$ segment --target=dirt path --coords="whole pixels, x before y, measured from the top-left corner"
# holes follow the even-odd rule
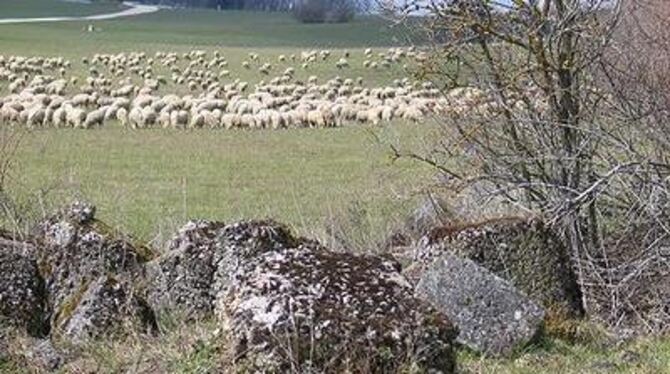
[[[82,21],[87,21],[106,20],[118,18],[135,16],[145,14],[157,12],[160,8],[159,6],[144,5],[128,2],[122,3],[129,8],[118,12],[105,14],[77,17],[54,17],[32,18],[16,18],[0,19],[0,25],[5,24],[35,23],[48,22]]]

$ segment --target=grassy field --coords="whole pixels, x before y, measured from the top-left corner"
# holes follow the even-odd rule
[[[63,201],[70,197],[83,197],[98,204],[102,218],[147,240],[189,218],[204,218],[230,220],[245,217],[274,217],[290,224],[301,230],[318,230],[331,217],[346,210],[350,204],[356,203],[367,212],[366,217],[380,229],[384,226],[383,218],[398,212],[404,201],[397,196],[409,196],[421,187],[421,182],[428,171],[408,162],[391,164],[385,142],[419,143],[425,130],[418,125],[397,124],[389,128],[370,129],[354,127],[321,130],[301,129],[282,131],[175,131],[151,130],[134,132],[118,128],[105,128],[88,131],[68,130],[49,130],[33,132],[24,137],[17,159],[18,185],[22,191],[48,191],[49,200]]]
[[[304,48],[346,48],[387,47],[406,43],[412,36],[404,27],[392,27],[388,22],[376,17],[361,17],[348,24],[300,24],[287,14],[258,13],[238,11],[219,12],[208,10],[166,10],[129,18],[93,22],[99,31],[91,33],[84,31],[84,26],[92,22],[73,22],[57,23],[0,25],[0,43],[2,54],[39,55],[56,54],[71,58],[86,54],[137,51],[152,52],[158,50],[183,51],[195,48],[209,49],[231,47],[242,47],[257,50],[274,48],[286,51]],[[5,18],[4,13],[0,11],[0,18]]]
[[[334,130],[297,130],[274,132],[183,132],[145,131],[137,133],[111,128],[92,131],[44,130],[27,134],[21,144],[17,175],[12,186],[28,199],[33,199],[35,191],[47,190],[60,201],[72,196],[83,196],[97,203],[103,217],[144,239],[150,239],[190,217],[229,219],[243,217],[272,216],[305,230],[316,230],[334,214],[354,203],[380,228],[382,219],[405,203],[396,196],[406,197],[420,188],[427,171],[416,164],[390,164],[387,147],[377,144],[366,128],[348,127]],[[296,64],[276,62],[279,54],[298,54],[304,49],[333,47],[351,51],[351,69],[337,70],[332,62],[314,64],[307,70],[297,69],[297,80],[314,74],[324,80],[335,76],[362,77],[371,85],[389,84],[393,79],[407,75],[398,67],[374,70],[362,68],[363,48],[397,45],[404,36],[378,18],[360,18],[352,24],[302,25],[288,15],[198,10],[163,10],[154,14],[96,23],[97,32],[85,32],[83,22],[22,25],[0,25],[0,54],[63,56],[73,61],[73,69],[83,78],[88,71],[80,57],[101,53],[143,51],[151,54],[156,51],[183,52],[195,49],[220,52],[230,62],[231,80],[238,78],[254,83],[264,78],[254,69],[242,69],[241,64],[251,50],[276,65],[277,72]],[[426,133],[425,128],[398,123],[388,129],[374,129],[386,140],[417,143]],[[0,94],[7,94],[6,87],[0,86]],[[162,91],[171,91],[169,84]]]
[[[618,346],[600,347],[588,344],[568,344],[559,340],[547,340],[542,346],[531,348],[514,358],[501,360],[482,357],[465,352],[460,352],[459,361],[463,373],[482,374],[550,374],[558,373],[567,374],[595,374],[608,373],[661,374],[670,373],[670,339],[647,339]]]
[[[162,10],[157,13],[122,19],[95,22],[96,32],[85,32],[86,22],[0,25],[0,55],[41,56],[62,56],[72,61],[74,68],[82,79],[88,71],[80,62],[81,57],[101,53],[115,53],[141,51],[150,54],[159,51],[183,53],[195,49],[220,52],[230,62],[231,80],[237,78],[254,83],[262,78],[255,69],[242,69],[241,64],[251,51],[258,53],[262,60],[273,62],[278,72],[289,66],[297,67],[295,62],[277,63],[277,56],[295,54],[308,49],[332,49],[334,55],[339,55],[346,50],[352,53],[350,60],[351,68],[341,71],[335,68],[335,59],[327,63],[316,63],[305,70],[297,68],[296,79],[305,79],[312,74],[326,79],[338,75],[347,78],[364,77],[368,84],[389,84],[393,79],[407,75],[398,65],[388,69],[365,69],[362,64],[365,58],[362,53],[363,49],[370,47],[379,52],[391,46],[402,45],[408,40],[412,39],[404,28],[392,27],[385,21],[376,17],[362,17],[349,24],[299,24],[288,14],[274,14],[233,11],[221,12],[206,10]],[[0,85],[0,94],[7,88]]]
[[[109,373],[207,373],[222,372],[222,368],[229,368],[230,363],[222,353],[226,348],[225,336],[215,334],[220,325],[215,321],[208,320],[190,324],[182,324],[169,321],[164,321],[162,333],[153,336],[136,335],[122,341],[100,341],[84,347],[81,356],[58,372],[62,373],[104,372]],[[648,338],[628,343],[604,345],[595,342],[571,344],[558,340],[546,339],[539,344],[505,359],[486,358],[463,350],[458,353],[458,372],[464,374],[622,374],[670,374],[670,340]],[[31,372],[32,361],[25,367],[10,361],[4,362],[0,360],[0,373]],[[30,338],[21,337],[14,343],[19,350],[22,344],[29,344]]]
[[[118,2],[110,1],[96,1],[89,4],[83,4],[80,2],[56,0],[2,0],[0,3],[0,18],[21,18],[69,16],[83,16],[115,12],[126,8]]]

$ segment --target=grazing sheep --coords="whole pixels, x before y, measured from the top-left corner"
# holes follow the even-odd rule
[[[142,126],[142,109],[138,107],[133,107],[128,115],[128,119],[127,123],[130,127],[134,129],[139,128]]]
[[[116,90],[112,90],[111,92],[111,96],[116,97],[128,97],[134,92],[135,88],[135,86],[131,84],[128,84]]]
[[[141,123],[143,128],[149,127],[155,124],[158,116],[156,112],[149,106],[142,109],[142,119]]]
[[[209,59],[205,51],[193,50],[182,54],[157,51],[150,59],[143,53],[96,54],[82,59],[88,73],[79,87],[68,60],[61,58],[52,58],[12,56],[6,59],[0,55],[0,82],[5,82],[6,97],[0,96],[0,121],[32,126],[69,126],[85,128],[103,125],[116,118],[124,127],[143,128],[158,124],[164,127],[259,128],[318,127],[340,126],[349,121],[377,124],[399,118],[417,123],[427,114],[471,110],[476,107],[495,111],[495,106],[486,102],[486,93],[468,89],[450,92],[446,97],[430,82],[412,82],[409,77],[397,78],[389,86],[365,87],[363,78],[310,76],[304,83],[296,75],[295,66],[285,66],[280,75],[272,76],[273,65],[262,61],[257,53],[251,52],[242,65],[246,69],[256,66],[259,73],[268,77],[256,84],[234,79],[224,84],[219,79],[234,77],[235,71],[225,69],[229,63],[216,50]],[[393,48],[375,53],[367,47],[363,65],[371,69],[409,62],[408,57],[418,61],[427,54],[410,49]],[[288,56],[282,53],[276,57],[279,63],[296,62],[307,69],[331,58],[330,50],[310,50]],[[168,83],[159,68],[170,73],[170,88],[181,93],[189,89],[193,94],[182,97],[173,94],[160,97],[156,93]],[[334,64],[339,70],[349,67],[350,51],[342,50]]]
[[[205,118],[204,114],[200,113],[195,113],[191,118],[191,120],[189,124],[189,128],[200,128],[204,126],[205,124]]]
[[[212,129],[218,127],[218,126],[220,122],[221,115],[221,111],[217,109],[213,111],[208,111],[206,110],[201,113],[203,117],[204,122],[204,126],[205,126]]]
[[[182,128],[186,126],[188,124],[189,120],[189,115],[187,111],[183,110],[176,110],[170,113],[170,122],[172,127],[175,128]]]
[[[336,66],[339,70],[340,69],[349,67],[349,63],[347,59],[343,58],[341,58],[337,61]]]
[[[222,126],[226,129],[230,129],[234,127],[238,127],[240,122],[239,118],[236,114],[230,113],[226,113],[222,115],[220,122],[221,126]]]
[[[66,117],[67,124],[71,127],[77,128],[81,128],[86,118],[86,113],[83,109],[79,108],[71,108],[71,107],[67,110]]]
[[[107,122],[112,120],[117,119],[117,113],[119,109],[120,108],[113,105],[110,105],[105,112],[104,117],[104,122]]]
[[[67,113],[65,109],[66,108],[60,107],[56,109],[55,109],[52,116],[52,123],[54,127],[59,128],[65,126],[67,123]]]
[[[256,126],[256,120],[253,115],[249,114],[242,114],[240,118],[240,127],[245,128],[255,128]]]
[[[108,107],[102,107],[102,108],[92,111],[87,114],[83,124],[83,128],[90,128],[94,126],[102,126],[104,121],[105,115]]]
[[[171,116],[170,112],[166,111],[163,111],[158,114],[158,117],[156,121],[158,125],[162,127],[162,128],[166,128],[170,127],[171,121]]]
[[[35,107],[28,109],[27,124],[30,127],[34,127],[42,125],[44,121],[46,113],[45,108],[41,106],[35,106]]]
[[[423,114],[419,108],[413,105],[409,105],[411,106],[406,107],[403,114],[402,118],[406,120],[414,122],[418,122],[423,118]]]

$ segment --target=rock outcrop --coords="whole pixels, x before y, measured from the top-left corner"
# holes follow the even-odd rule
[[[467,259],[462,259],[449,254],[445,254],[432,263],[424,273],[417,286],[417,294],[429,301],[455,324],[459,331],[457,341],[476,351],[495,356],[507,355],[529,343],[540,333],[543,325],[544,310],[518,291],[513,285]]]
[[[438,370],[445,373],[453,372],[455,368],[452,346],[455,330],[448,320],[414,296],[412,287],[400,273],[398,264],[383,257],[332,252],[315,242],[293,237],[285,227],[271,222],[243,222],[226,226],[221,237],[221,244],[227,256],[224,262],[231,277],[229,286],[219,300],[217,312],[227,330],[240,365],[249,370],[283,371],[292,368],[302,370],[337,365],[332,371],[348,368],[355,371],[389,372],[413,363],[426,370]]]
[[[102,333],[102,329],[112,326],[105,321],[117,318],[105,315],[97,316],[91,315],[96,312],[109,313],[116,310],[107,305],[90,306],[86,303],[116,303],[123,299],[109,280],[118,278],[129,284],[143,277],[144,265],[151,253],[148,248],[134,244],[131,239],[111,229],[95,218],[95,207],[84,203],[76,202],[40,224],[33,230],[34,240],[38,248],[37,255],[40,272],[46,281],[47,303],[51,313],[50,323],[55,333],[73,337],[80,340],[87,336],[96,336]],[[82,318],[89,323],[101,322],[100,326],[75,327]],[[128,288],[123,293],[132,293]]]
[[[196,319],[211,316],[213,312],[215,298],[218,292],[215,286],[220,283],[215,280],[217,265],[221,257],[221,249],[219,245],[218,237],[225,224],[218,222],[200,220],[189,222],[183,226],[167,245],[167,253],[147,264],[147,277],[150,283],[148,294],[148,300],[156,312],[180,313],[187,319]]]
[[[12,239],[3,236],[0,240],[0,325],[19,327],[24,328],[33,336],[44,336],[48,331],[48,326],[46,322],[46,293],[44,281],[39,272],[36,260],[32,255],[34,248],[32,244]]]
[[[39,224],[33,231],[29,243],[19,251],[16,242],[0,251],[1,317],[33,329],[43,326],[50,342],[80,345],[127,330],[146,332],[157,328],[155,311],[170,313],[183,311],[188,319],[215,316],[224,329],[237,368],[260,371],[309,370],[390,372],[414,368],[451,374],[456,368],[452,344],[458,333],[447,317],[415,296],[413,287],[400,272],[400,265],[391,258],[331,251],[315,241],[294,236],[288,228],[272,221],[248,221],[225,225],[219,222],[193,221],[184,226],[169,244],[166,255],[153,259],[151,251],[109,228],[95,218],[95,207],[77,202]],[[62,356],[39,365],[54,368],[63,365]],[[3,322],[0,328],[14,326]],[[36,350],[35,357],[41,356],[41,350]]]
[[[61,314],[67,311],[67,315],[56,315],[56,329],[75,343],[86,342],[104,335],[111,334],[122,329],[129,331],[145,331],[157,329],[153,312],[145,302],[134,294],[132,284],[125,283],[110,276],[102,276],[90,283],[80,295],[73,295],[73,299],[67,301],[61,309]]]

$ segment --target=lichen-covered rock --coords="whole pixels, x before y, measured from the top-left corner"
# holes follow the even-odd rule
[[[212,315],[217,300],[225,295],[231,280],[231,275],[234,270],[235,260],[230,254],[265,247],[293,245],[286,240],[295,240],[284,227],[273,222],[257,222],[253,225],[242,223],[233,225],[203,220],[189,222],[183,226],[168,244],[167,253],[147,264],[147,278],[150,284],[147,292],[149,302],[158,313],[167,312],[188,319],[204,318]],[[271,228],[265,233],[262,228]]]
[[[541,332],[544,316],[544,310],[529,299],[510,284],[472,261],[445,254],[432,263],[422,276],[417,286],[417,294],[429,301],[449,318],[459,330],[457,341],[476,351],[496,356],[509,354],[530,342]]]
[[[77,202],[40,223],[33,231],[34,240],[38,245],[38,263],[40,271],[46,282],[48,295],[48,305],[51,311],[51,325],[60,326],[64,320],[70,320],[73,310],[73,300],[79,299],[99,277],[120,275],[127,279],[141,278],[144,271],[144,263],[150,258],[150,252],[146,247],[137,245],[128,237],[113,230],[95,218],[95,206]]]
[[[271,220],[263,221],[244,221],[227,225],[223,229],[218,239],[221,250],[217,260],[217,269],[215,275],[217,293],[216,297],[215,308],[222,309],[221,300],[225,299],[235,275],[240,268],[243,259],[251,259],[263,253],[276,251],[286,248],[292,248],[297,246],[301,243],[312,243],[306,239],[294,237],[287,227]]]
[[[188,319],[195,319],[209,316],[213,313],[214,301],[217,291],[213,288],[220,248],[217,238],[221,230],[225,225],[223,223],[200,220],[189,222],[183,226],[167,245],[167,253],[147,264],[147,277],[150,283],[148,294],[148,300],[156,312],[180,312]]]
[[[435,369],[445,373],[454,372],[455,366],[451,343],[457,333],[447,319],[414,296],[412,287],[400,273],[398,264],[392,260],[377,256],[333,252],[312,241],[293,237],[285,227],[268,222],[244,222],[224,227],[220,240],[226,257],[222,262],[231,276],[230,282],[218,299],[217,312],[232,342],[239,367],[252,371],[281,372],[291,369],[303,371],[329,367],[332,372],[347,369],[355,371],[389,372],[416,365],[425,370]]]
[[[44,281],[39,272],[36,260],[29,254],[34,250],[31,244],[2,237],[0,241],[0,325],[12,326],[26,328],[29,334],[36,336],[43,336],[48,330],[46,321],[46,295]]]
[[[571,317],[581,316],[583,312],[580,289],[571,265],[570,257],[565,247],[555,234],[538,219],[514,219],[495,220],[469,225],[455,225],[436,228],[426,235],[416,247],[414,254],[416,262],[406,273],[410,279],[416,280],[420,277],[425,266],[446,252],[472,260],[499,276],[509,281],[523,292],[549,310]]]
[[[56,314],[54,327],[57,333],[67,337],[74,343],[81,343],[125,329],[136,331],[150,331],[156,329],[156,322],[152,311],[144,301],[133,293],[132,285],[109,276],[103,276],[96,279],[86,286],[80,294],[72,295],[72,299],[66,301],[66,306],[60,309],[62,313],[67,309],[67,314],[60,314]]]

